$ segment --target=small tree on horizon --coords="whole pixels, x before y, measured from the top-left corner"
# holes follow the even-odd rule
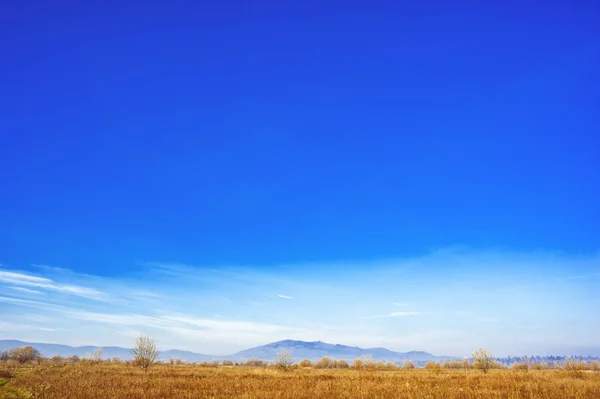
[[[473,353],[474,368],[482,370],[484,374],[488,372],[494,365],[494,360],[492,356],[487,352],[483,349],[480,348]]]
[[[41,353],[36,349],[31,346],[27,346],[25,347],[13,349],[9,351],[11,359],[16,360],[19,364],[23,364],[43,358],[42,357]]]
[[[274,359],[274,365],[278,368],[287,371],[294,363],[293,355],[291,351],[286,349],[279,349]]]
[[[146,373],[151,366],[155,363],[159,353],[153,340],[150,336],[146,335],[141,335],[137,338],[135,347],[132,351],[134,358],[135,363],[139,365]]]
[[[415,367],[415,365],[409,360],[405,360],[403,366],[401,366],[405,369],[414,369]]]
[[[95,363],[99,363],[102,362],[103,358],[103,352],[101,348],[96,348],[91,356],[91,360]]]

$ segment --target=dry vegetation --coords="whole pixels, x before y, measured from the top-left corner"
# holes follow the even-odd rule
[[[125,398],[129,399],[178,398],[341,398],[412,398],[416,399],[449,398],[529,398],[552,399],[579,398],[600,398],[600,372],[586,370],[576,374],[567,369],[557,370],[530,370],[494,369],[485,374],[478,370],[428,369],[407,369],[401,368],[378,370],[346,368],[336,369],[318,369],[295,366],[285,370],[275,367],[213,366],[157,364],[147,372],[131,363],[108,363],[79,362],[63,364],[0,365],[0,398],[79,399],[106,399]]]

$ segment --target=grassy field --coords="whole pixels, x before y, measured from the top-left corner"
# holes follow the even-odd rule
[[[508,370],[493,370],[485,375],[478,370],[462,371],[452,370],[432,371],[419,369],[413,370],[378,371],[297,369],[284,371],[271,368],[227,367],[211,367],[158,365],[146,373],[135,367],[123,364],[76,364],[63,366],[43,365],[0,370],[0,398],[73,399],[97,399],[212,398],[321,398],[325,399],[346,398],[412,398],[416,399],[439,398],[534,398],[554,399],[577,398],[600,398],[600,372],[588,372],[572,375],[560,370],[534,370],[527,372]]]

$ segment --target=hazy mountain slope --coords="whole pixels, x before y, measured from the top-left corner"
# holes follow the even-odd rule
[[[160,352],[159,360],[180,359],[186,361],[209,361],[213,359],[223,360],[228,359],[239,361],[251,359],[272,360],[280,349],[290,350],[297,361],[306,358],[313,360],[317,360],[325,356],[335,359],[352,360],[362,356],[370,356],[373,360],[390,361],[401,361],[407,359],[420,362],[434,360],[452,359],[452,357],[439,357],[426,352],[413,351],[404,353],[396,352],[383,348],[362,348],[343,345],[325,343],[320,341],[312,342],[285,340],[247,349],[227,356],[215,356],[179,350],[169,350]],[[77,355],[81,357],[89,356],[99,347],[91,346],[76,347],[65,345],[41,343],[32,343],[15,340],[0,340],[0,351],[17,347],[32,346],[40,351],[45,356],[49,357],[57,355],[64,356]],[[132,357],[130,348],[112,347],[101,347],[104,358],[118,357],[124,360]]]
[[[312,360],[316,360],[326,356],[336,359],[352,360],[362,356],[371,356],[372,360],[391,361],[399,361],[408,359],[418,361],[424,361],[445,359],[449,359],[452,357],[439,357],[426,352],[396,352],[383,348],[363,348],[334,344],[330,344],[319,341],[311,342],[288,340],[284,340],[257,347],[244,350],[231,355],[236,358],[243,359],[257,358],[258,359],[273,359],[277,352],[281,349],[291,350],[296,361],[305,358]]]

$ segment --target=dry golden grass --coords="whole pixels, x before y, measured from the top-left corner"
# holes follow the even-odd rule
[[[213,367],[157,365],[147,373],[126,364],[74,364],[65,366],[49,365],[32,366],[11,370],[10,384],[0,387],[0,398],[25,398],[28,391],[35,399],[110,399],[123,398],[132,399],[185,398],[280,398],[284,399],[313,398],[317,399],[354,398],[374,399],[393,398],[429,399],[438,398],[515,398],[563,399],[568,398],[600,398],[600,372],[589,372],[573,375],[561,370],[537,370],[528,372],[509,370],[492,370],[486,375],[473,369],[468,372],[453,370],[431,371],[418,369],[414,370],[374,371],[346,369],[324,370],[297,368],[286,372],[271,368],[225,367]],[[19,393],[10,394],[8,389]]]

